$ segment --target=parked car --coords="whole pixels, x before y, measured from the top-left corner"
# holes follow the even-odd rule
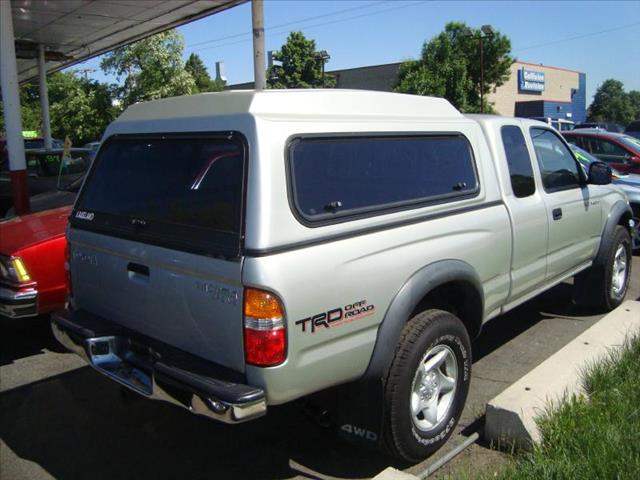
[[[352,394],[340,396],[340,407],[335,413],[335,429],[347,438],[384,449],[405,460],[421,460],[444,444],[461,416],[471,379],[471,339],[479,334],[484,323],[573,276],[576,302],[610,311],[624,300],[631,273],[630,206],[622,191],[609,185],[612,170],[602,162],[591,164],[587,178],[562,137],[553,128],[533,120],[492,116],[464,116],[444,99],[379,92],[321,89],[225,92],[172,98],[130,106],[107,130],[104,141],[75,202],[68,231],[71,291],[68,309],[53,314],[51,322],[55,337],[105,376],[150,399],[164,400],[206,417],[234,424],[264,416],[268,408],[341,385]]]
[[[575,129],[592,129],[603,130],[609,132],[617,133],[621,133],[625,130],[623,126],[619,124],[608,122],[583,122],[575,125]]]
[[[636,120],[636,121],[631,122],[626,128],[624,132],[627,135],[631,136],[635,138],[640,139],[640,120]]]
[[[612,169],[612,184],[621,188],[627,196],[636,221],[636,226],[633,232],[633,245],[634,249],[639,248],[640,246],[640,175],[636,174],[629,174]],[[597,158],[574,144],[569,144],[576,158],[580,162],[586,174],[591,164],[595,162],[600,161]]]
[[[564,119],[559,119],[548,117],[529,117],[533,120],[541,121],[553,127],[558,131],[572,131],[575,127],[575,123],[572,121]]]
[[[90,155],[91,159],[95,158],[95,156],[102,142],[98,141],[93,141],[95,142],[90,142],[84,145],[83,144],[83,148],[90,150]]]
[[[46,150],[42,149],[25,151],[27,166],[29,195],[35,195],[45,192],[56,191],[67,186],[84,175],[92,160],[91,151],[87,149],[72,148],[69,159],[62,161],[63,149]],[[0,166],[0,217],[4,217],[13,204],[11,189],[11,181],[7,163]]]
[[[24,138],[24,146],[25,150],[45,149],[45,143],[43,138],[38,137],[36,138]],[[64,141],[57,139],[52,139],[52,149],[64,149]]]
[[[32,137],[28,138],[24,138],[24,146],[25,150],[36,149],[44,149],[44,139],[40,137]],[[0,138],[0,163],[6,162],[7,156],[7,146],[5,138]],[[56,139],[52,139],[52,148],[57,149],[62,149],[64,146],[64,142],[60,140]]]
[[[30,197],[30,213],[35,213],[60,207],[73,205],[75,199],[84,179],[84,174],[67,185],[62,186],[58,189],[45,192]],[[5,219],[13,217],[16,215],[14,207],[12,207],[5,213]]]
[[[67,293],[66,278],[64,267],[66,243],[65,232],[71,207],[68,206],[14,218],[0,222],[0,315],[12,318],[30,317],[47,313],[64,308]]]
[[[592,129],[590,130],[574,130],[570,132],[563,132],[564,138],[570,143],[574,144],[592,154],[602,161],[608,163],[611,167],[623,172],[640,174],[640,140],[624,134],[606,132]]]

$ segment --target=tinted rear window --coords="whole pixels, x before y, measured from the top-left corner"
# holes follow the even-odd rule
[[[465,138],[458,135],[416,137],[317,138],[300,139],[293,142],[290,151],[290,162],[293,196],[297,211],[308,221],[330,221],[335,218],[372,212],[419,203],[444,200],[474,194],[479,189],[470,146]]]
[[[238,254],[242,211],[244,168],[244,148],[240,139],[233,137],[171,136],[156,137],[119,137],[107,141],[101,150],[79,199],[72,220],[75,226],[103,229],[138,240],[186,249],[216,253]]]

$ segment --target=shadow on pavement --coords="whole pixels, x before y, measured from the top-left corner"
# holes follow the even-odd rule
[[[17,360],[39,354],[42,354],[44,349],[54,351],[63,352],[63,348],[56,342],[51,332],[49,321],[49,315],[36,317],[20,319],[8,319],[0,316],[0,366],[8,365]]]
[[[229,426],[198,417],[167,404],[140,399],[125,405],[118,386],[87,367],[4,392],[0,396],[0,437],[18,457],[37,463],[54,477],[62,480],[89,477],[93,479],[133,478],[282,479],[299,475],[290,466],[290,460],[322,475],[356,478],[372,477],[390,464],[390,460],[376,453],[358,449],[338,439],[332,431],[317,427],[295,404],[271,408],[267,417],[245,424]]]
[[[294,404],[270,408],[267,417],[245,424],[230,426],[192,415],[171,405],[140,399],[130,403],[123,402],[119,386],[86,367],[0,393],[0,437],[18,457],[36,463],[54,477],[64,480],[90,477],[94,480],[120,478],[286,479],[299,475],[309,478],[316,478],[292,468],[291,464],[299,464],[307,471],[318,472],[318,477],[367,478],[378,473],[390,464],[398,468],[406,467],[376,452],[363,450],[340,440],[332,430],[320,428]],[[473,344],[474,361],[478,361],[549,316],[585,317],[592,315],[571,304],[571,284],[562,284],[513,311],[487,323],[482,334]],[[0,337],[2,347],[1,364],[6,365],[18,359],[42,353],[43,349],[60,351],[50,332],[47,320],[42,318],[33,323],[2,322]]]
[[[539,322],[550,316],[555,317],[570,317],[575,318],[592,316],[596,312],[579,307],[572,303],[572,290],[573,286],[569,283],[562,283],[533,299],[505,314],[488,321],[483,327],[481,335],[473,343],[473,361],[476,362],[529,329]]]

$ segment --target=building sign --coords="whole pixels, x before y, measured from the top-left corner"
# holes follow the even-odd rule
[[[545,84],[545,76],[544,72],[529,70],[523,68],[518,71],[518,83],[520,91],[537,92],[543,92]]]

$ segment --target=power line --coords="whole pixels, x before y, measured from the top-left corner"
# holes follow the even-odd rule
[[[299,19],[285,23],[265,28],[265,31],[272,30],[283,27],[314,20],[321,18],[329,17],[353,11],[371,8],[385,3],[389,3],[390,0],[383,0],[375,2],[335,11],[320,15]],[[252,35],[250,31],[241,33],[195,43],[185,48],[190,49],[194,47],[202,45],[230,39],[240,37]]]
[[[633,23],[609,29],[583,34],[576,36],[553,41],[521,48],[513,53],[518,53],[522,51],[533,49],[545,46],[552,45],[569,41],[586,38],[606,33],[608,33],[634,27],[635,26],[640,25],[640,22]]]
[[[305,31],[311,29],[319,27],[351,20],[375,15],[414,6],[425,3],[432,0],[422,0],[411,3],[400,5],[364,14],[357,15],[344,18],[307,26],[305,27]],[[195,52],[217,48],[232,45],[249,42],[252,39],[244,39],[238,41],[225,43],[209,47],[193,50]],[[282,31],[271,32],[275,34],[287,33],[288,30],[280,30]],[[284,25],[288,25],[299,22],[291,22]],[[278,28],[274,26],[273,28]]]

